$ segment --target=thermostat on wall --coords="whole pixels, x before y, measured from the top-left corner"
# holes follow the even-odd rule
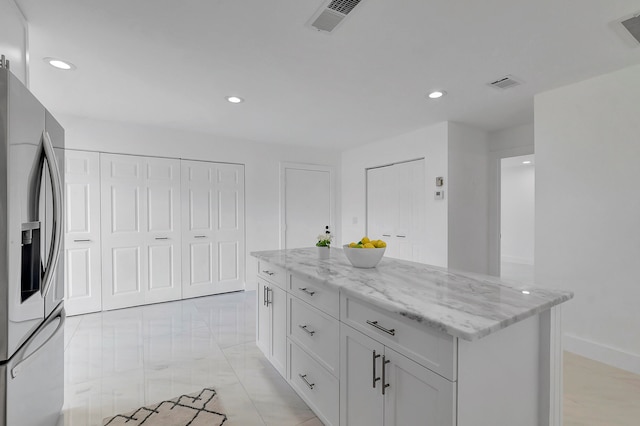
[[[440,200],[444,199],[444,190],[436,190],[434,193],[434,199],[436,200]]]

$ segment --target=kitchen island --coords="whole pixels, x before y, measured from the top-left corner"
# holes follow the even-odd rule
[[[560,304],[572,298],[572,293],[504,282],[494,277],[454,271],[428,265],[385,258],[373,269],[352,268],[341,249],[332,249],[329,259],[320,259],[315,248],[253,252],[258,261],[258,347],[325,424],[348,426],[365,425],[449,425],[453,426],[542,425],[561,425],[562,371]]]

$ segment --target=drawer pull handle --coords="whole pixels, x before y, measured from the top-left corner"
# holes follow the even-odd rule
[[[385,395],[385,389],[389,387],[390,386],[386,381],[386,364],[390,363],[390,361],[386,359],[386,358],[383,354],[382,359],[382,395]]]
[[[266,287],[267,290],[266,295],[266,304],[267,308],[271,303],[272,305],[273,301],[272,297],[270,297],[270,293],[271,295],[273,294],[273,290],[269,287]]]
[[[380,357],[382,355],[376,353],[375,349],[373,352],[372,362],[373,364],[373,378],[372,385],[375,390],[376,386],[376,382],[382,379],[379,378],[381,377],[376,377],[376,359]]]
[[[395,336],[395,329],[388,329],[378,324],[378,321],[374,321],[366,320],[366,323],[388,334]]]
[[[263,270],[262,272],[270,276],[276,275],[274,274],[276,273],[267,270]]]
[[[194,238],[206,238],[206,235],[195,235]]]
[[[72,241],[77,242],[90,242],[93,240],[89,239],[75,239]]]
[[[387,237],[391,237],[391,234],[382,234],[382,236]]]
[[[310,330],[307,327],[307,325],[299,325],[299,327],[311,336],[313,336],[314,335],[316,331]]]
[[[401,238],[406,238],[406,235],[396,235],[396,237]]]
[[[166,237],[155,237],[155,240],[167,240],[170,238]]]
[[[307,290],[307,288],[299,288],[299,290],[309,295],[309,296],[313,296],[316,292]]]
[[[309,383],[306,378],[307,377],[306,373],[305,375],[299,374],[299,376],[309,388],[313,390],[315,383]]]

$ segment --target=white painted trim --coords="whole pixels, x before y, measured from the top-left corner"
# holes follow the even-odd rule
[[[534,145],[489,152],[489,157],[489,275],[500,276],[500,261],[501,257],[500,246],[500,226],[501,220],[500,213],[501,193],[500,189],[501,185],[501,159],[525,155],[534,154]]]
[[[330,221],[329,225],[334,237],[334,241],[338,242],[341,241],[337,231],[335,217],[336,199],[335,169],[331,166],[312,164],[288,162],[280,162],[279,170],[280,176],[280,185],[279,232],[279,248],[284,249],[286,238],[286,222],[285,199],[286,169],[293,169],[311,171],[324,171],[329,173],[330,179]]]
[[[540,314],[539,343],[539,393],[538,397],[539,405],[539,425],[544,426],[561,426],[563,422],[563,371],[562,338],[561,307],[558,305]]]
[[[585,339],[569,334],[564,334],[564,342],[565,350],[606,364],[618,368],[640,375],[640,356]]]

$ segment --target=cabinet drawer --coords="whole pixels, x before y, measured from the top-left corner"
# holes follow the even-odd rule
[[[339,381],[314,360],[302,349],[289,339],[288,343],[290,360],[289,365],[289,376],[291,385],[321,420],[327,426],[339,426]]]
[[[293,296],[289,295],[289,321],[287,335],[310,354],[315,357],[318,362],[335,376],[338,377],[339,373],[339,322],[332,317],[316,309]]]
[[[295,275],[291,275],[289,287],[290,293],[335,318],[339,318],[339,306],[340,300],[338,291],[322,284],[314,283],[309,280],[301,278]]]
[[[373,338],[446,378],[455,381],[457,376],[456,366],[457,352],[457,340],[445,333],[394,314],[349,296],[343,295],[341,302],[341,321],[363,332]]]
[[[258,260],[258,276],[263,278],[277,285],[286,291],[286,273],[285,269],[279,267],[271,264],[262,260]]]

